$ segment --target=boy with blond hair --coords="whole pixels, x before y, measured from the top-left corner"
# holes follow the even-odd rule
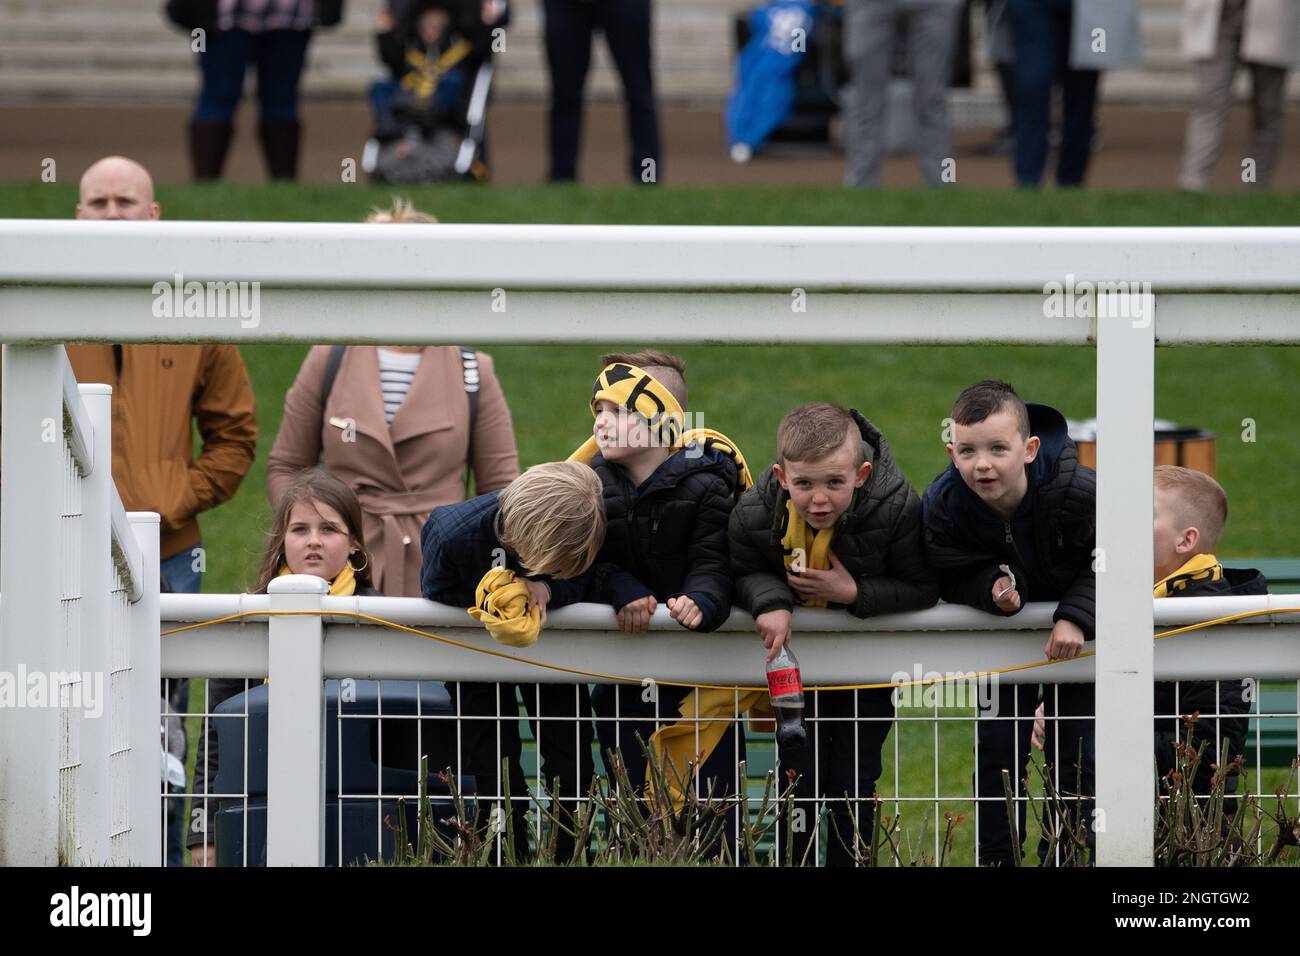
[[[545,623],[547,610],[585,600],[590,568],[603,542],[606,527],[600,482],[588,467],[567,461],[535,465],[500,491],[433,510],[422,531],[422,595],[429,600],[460,607],[486,608],[485,582],[509,570],[527,587],[527,614],[532,620],[531,640]],[[528,832],[521,822],[529,797],[520,763],[521,745],[518,729],[516,690],[522,695],[538,744],[546,785],[558,778],[564,808],[571,814],[591,781],[590,702],[586,684],[499,684],[463,682],[447,686],[459,700],[459,714],[473,719],[460,721],[465,771],[475,774],[478,792],[502,793],[497,746],[500,715],[500,755],[509,759],[509,795],[515,815],[516,854],[527,854]],[[573,839],[561,831],[556,858],[566,861],[573,851]]]
[[[841,608],[858,617],[925,609],[937,603],[937,587],[922,557],[920,500],[899,469],[881,432],[858,412],[825,402],[797,407],[784,417],[778,430],[778,461],[768,468],[732,511],[728,530],[738,603],[752,614],[771,661],[792,637],[792,610],[796,605]],[[854,833],[871,834],[875,783],[882,771],[881,750],[893,720],[892,690],[816,691],[806,706],[816,738],[799,752],[778,745],[779,765],[800,775],[795,793],[804,827],[796,819],[781,837],[793,841],[794,860],[802,859],[815,830],[817,800],[826,798],[833,823],[826,849],[828,865],[852,865]]]
[[[1212,476],[1180,466],[1157,466],[1154,472],[1154,597],[1266,595],[1267,582],[1259,570],[1224,568],[1214,554],[1227,519],[1227,494]],[[1207,745],[1192,783],[1194,793],[1209,794],[1214,766],[1225,767],[1233,758],[1244,753],[1249,709],[1245,680],[1157,682],[1155,688],[1155,745],[1158,773],[1163,777],[1175,768],[1174,743],[1184,739],[1194,750],[1204,741]],[[1238,777],[1234,771],[1225,782],[1225,793],[1236,793]],[[1200,714],[1190,731],[1185,731],[1181,715]],[[1221,750],[1227,737],[1227,752]]]

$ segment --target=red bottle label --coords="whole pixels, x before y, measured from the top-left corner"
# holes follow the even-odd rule
[[[802,693],[800,670],[796,667],[770,671],[767,675],[770,697],[775,698]]]

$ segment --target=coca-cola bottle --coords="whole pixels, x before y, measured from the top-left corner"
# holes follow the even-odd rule
[[[807,732],[804,720],[804,702],[800,669],[797,659],[786,642],[782,647],[775,658],[767,662],[767,677],[770,697],[777,723],[776,738],[779,746],[791,750],[801,750],[807,745]]]

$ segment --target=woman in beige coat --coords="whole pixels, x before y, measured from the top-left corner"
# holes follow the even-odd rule
[[[284,417],[267,462],[267,487],[272,504],[296,473],[319,463],[354,489],[363,509],[372,578],[383,595],[420,597],[420,529],[434,507],[464,500],[467,468],[473,471],[476,493],[487,493],[504,487],[520,473],[510,413],[489,356],[479,351],[466,361],[456,346],[385,346],[385,365],[410,365],[418,355],[418,363],[389,425],[385,401],[393,399],[391,375],[381,376],[381,348],[366,346],[346,347],[327,399],[322,403],[322,389],[332,346],[312,347],[286,397]],[[470,389],[478,385],[472,452],[469,433]]]
[[[1266,187],[1273,177],[1281,147],[1287,70],[1300,62],[1300,2],[1296,0],[1186,0],[1182,50],[1193,62],[1198,93],[1189,119],[1179,184],[1183,189],[1206,190],[1222,150],[1227,117],[1233,102],[1233,79],[1240,64],[1250,68],[1252,119],[1250,140],[1246,155],[1235,160],[1236,172],[1247,185]]]

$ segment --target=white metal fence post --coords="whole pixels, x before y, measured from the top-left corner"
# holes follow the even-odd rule
[[[92,468],[82,485],[81,613],[87,626],[82,643],[80,665],[83,696],[89,691],[96,693],[98,715],[83,708],[80,715],[82,765],[79,782],[78,808],[81,845],[76,862],[94,866],[109,863],[112,801],[110,796],[111,704],[106,706],[101,694],[107,689],[111,662],[111,591],[115,582],[111,549],[111,505],[115,487],[111,472],[111,386],[99,384],[87,384],[77,387],[91,425]]]
[[[62,418],[62,348],[55,346],[5,346],[3,360],[3,430],[1,454],[5,463],[23,462],[23,467],[4,467],[0,500],[0,669],[13,676],[15,695],[26,695],[28,673],[60,671],[64,623],[61,618],[60,590],[64,572],[60,565],[60,492],[64,482],[64,426]],[[0,865],[54,865],[61,862],[59,851],[59,747],[61,715],[58,708],[21,706],[16,705],[0,715]]]
[[[270,617],[268,644],[268,679],[267,866],[324,866],[324,763],[323,626],[319,614]],[[309,575],[290,575],[272,580],[268,588],[271,611],[318,611],[329,586],[321,578]]]
[[[142,595],[139,601],[130,606],[129,679],[122,684],[127,700],[113,699],[112,704],[123,706],[129,716],[128,734],[129,746],[128,816],[130,827],[130,862],[135,865],[162,866],[160,694],[160,641],[159,556],[160,516],[154,512],[128,512],[127,517],[141,552]]]
[[[1097,863],[1108,866],[1152,866],[1155,782],[1151,747],[1133,745],[1134,733],[1139,741],[1154,728],[1152,571],[1154,371],[1154,303],[1148,294],[1142,318],[1111,316],[1097,319],[1097,421],[1096,690],[1096,825]]]

